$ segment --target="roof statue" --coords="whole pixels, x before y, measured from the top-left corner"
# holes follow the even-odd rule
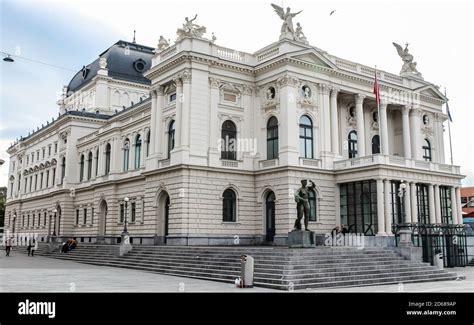
[[[178,28],[177,30],[178,40],[179,40],[185,37],[198,38],[202,38],[203,34],[206,33],[206,27],[198,25],[193,23],[196,19],[197,17],[197,13],[194,18],[190,20],[187,16],[185,19],[185,23],[183,24],[183,28]]]
[[[156,48],[155,52],[160,52],[166,49],[170,46],[168,41],[161,35],[159,39],[157,49]]]
[[[303,11],[300,11],[296,13],[291,13],[291,10],[289,6],[286,10],[286,11],[281,7],[275,4],[271,4],[277,14],[283,21],[282,27],[281,28],[281,32],[280,39],[285,37],[290,36],[290,38],[295,39],[295,31],[293,25],[293,18],[297,15]]]
[[[405,48],[403,50],[402,46],[394,42],[391,43],[395,46],[399,55],[402,59],[404,63],[400,72],[401,77],[407,77],[414,76],[419,78],[423,78],[422,77],[421,73],[417,71],[416,67],[417,63],[413,61],[413,55],[409,54],[408,51],[408,43],[406,43]]]

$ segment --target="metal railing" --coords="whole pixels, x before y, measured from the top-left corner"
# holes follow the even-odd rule
[[[392,224],[392,230],[395,235],[397,247],[399,243],[401,230],[411,230],[413,247],[422,247],[423,262],[430,262],[433,266],[435,254],[443,254],[443,262],[445,267],[462,267],[468,265],[468,255],[465,225],[435,224],[411,223]]]

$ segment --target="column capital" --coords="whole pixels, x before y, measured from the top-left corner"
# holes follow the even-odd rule
[[[210,87],[213,88],[218,89],[219,85],[219,81],[218,79],[213,77],[209,77],[209,79]]]
[[[340,88],[336,86],[332,86],[330,87],[331,93],[331,97],[336,97],[337,99],[337,96],[340,90]]]
[[[285,75],[277,79],[277,84],[281,87],[288,86],[292,86],[294,87],[298,86],[299,82],[299,79],[293,76],[287,75]]]
[[[356,104],[363,104],[363,102],[366,97],[365,95],[361,94],[355,94],[355,100]]]
[[[189,69],[185,69],[180,75],[180,77],[183,83],[190,83],[192,78],[192,75],[190,70]]]
[[[381,98],[380,103],[380,109],[384,109],[384,110],[386,109],[388,105],[388,101],[385,99]]]
[[[412,107],[412,109],[410,111],[412,116],[419,117],[421,117],[423,113],[423,112],[420,108]]]
[[[177,87],[182,87],[183,83],[181,78],[179,77],[181,76],[177,76],[172,79],[176,86]]]
[[[407,105],[405,105],[401,107],[401,111],[403,115],[408,115],[411,109],[412,108]]]
[[[319,88],[322,94],[325,95],[329,95],[331,88],[328,84],[322,83],[320,83],[319,86]]]
[[[151,90],[151,92],[150,93],[152,98],[155,99],[157,97],[157,93],[156,90]]]

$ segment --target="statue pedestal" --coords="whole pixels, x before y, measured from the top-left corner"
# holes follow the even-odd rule
[[[291,248],[309,248],[314,247],[316,246],[315,239],[315,232],[311,231],[297,230],[292,230],[292,231],[288,233],[288,246]]]

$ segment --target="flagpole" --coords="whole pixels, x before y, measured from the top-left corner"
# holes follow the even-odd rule
[[[378,97],[378,99],[376,94],[377,109],[378,119],[379,120],[377,120],[379,132],[379,154],[383,154],[382,145],[383,144],[382,137],[381,123],[380,106],[379,104],[380,100],[380,88],[378,83],[377,72],[377,67],[375,64],[375,81],[377,85],[377,89]]]
[[[448,131],[449,135],[450,153],[451,158],[450,156],[451,165],[453,165],[453,160],[452,143],[451,133],[450,124],[450,114],[448,106],[448,100],[446,94],[446,88],[444,89],[444,93],[446,100],[447,109],[448,119]]]

